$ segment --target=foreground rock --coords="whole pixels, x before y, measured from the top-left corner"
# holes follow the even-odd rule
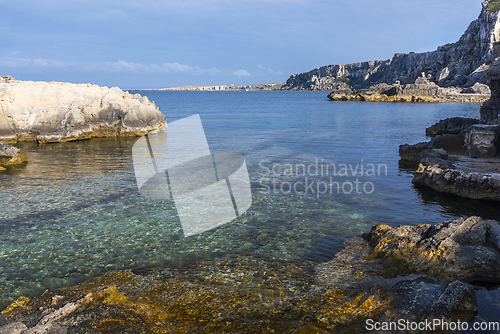
[[[452,282],[419,275],[390,278],[382,277],[383,267],[376,261],[366,261],[371,248],[359,237],[348,240],[344,249],[333,260],[313,268],[309,265],[277,262],[246,256],[226,256],[143,276],[137,275],[130,271],[115,271],[73,287],[46,292],[31,299],[20,297],[0,314],[0,333],[158,333],[162,332],[203,333],[262,333],[266,332],[287,333],[342,333],[365,332],[368,318],[380,321],[396,321],[403,317],[410,321],[423,321],[433,319],[469,321],[474,317],[478,307],[474,288],[469,284],[457,281]]]
[[[423,273],[438,278],[450,280],[459,280],[467,282],[483,282],[500,283],[500,223],[492,220],[483,220],[478,217],[469,217],[445,222],[435,225],[424,224],[412,226],[400,226],[396,228],[392,228],[386,225],[376,225],[370,232],[364,236],[373,248],[370,254],[370,258],[380,258],[387,272],[397,275],[412,273]]]
[[[19,141],[37,141],[41,143],[54,142],[60,142],[98,137],[132,135],[143,135],[148,132],[166,125],[165,117],[156,106],[145,97],[138,95],[132,95],[117,88],[100,87],[95,85],[52,82],[39,82],[17,81],[9,77],[5,77],[0,83],[0,141],[7,143],[13,143]]]
[[[27,161],[27,156],[19,149],[13,146],[0,143],[0,169],[6,166],[10,166],[14,165],[21,164]]]
[[[352,90],[344,88],[332,91],[328,96],[329,99],[335,101],[356,101],[379,102],[485,102],[490,96],[488,86],[478,83],[466,90],[454,87],[446,88],[440,87],[424,78],[418,78],[415,84],[410,84],[402,85],[398,82],[392,85],[388,85],[384,83],[371,86],[367,89]]]

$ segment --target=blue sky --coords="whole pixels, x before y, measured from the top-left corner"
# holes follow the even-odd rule
[[[0,75],[10,75],[20,80],[64,81],[78,83],[90,83],[124,88],[153,88],[196,85],[246,84],[285,81],[291,74],[307,71],[324,65],[390,58],[397,52],[419,52],[435,50],[437,46],[456,41],[481,11],[481,0],[386,0],[382,1],[354,0],[335,0],[323,1],[301,0],[202,0],[166,1],[144,0],[0,0]]]

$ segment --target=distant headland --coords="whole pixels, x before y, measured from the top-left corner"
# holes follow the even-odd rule
[[[274,82],[272,83],[259,84],[245,85],[224,85],[202,86],[187,86],[166,88],[154,89],[138,89],[132,91],[270,91],[281,90],[281,87],[286,83],[282,82]]]

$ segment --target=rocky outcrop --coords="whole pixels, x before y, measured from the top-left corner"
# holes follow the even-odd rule
[[[412,182],[418,185],[424,185],[437,191],[475,199],[500,201],[500,164],[498,158],[490,159],[479,159],[458,155],[451,155],[446,151],[454,151],[464,155],[467,151],[463,145],[463,137],[459,135],[446,134],[437,136],[430,142],[424,142],[413,145],[400,145],[401,164],[406,165],[417,166]]]
[[[453,117],[442,120],[426,129],[426,136],[433,137],[438,135],[451,134],[459,134],[463,131],[469,129],[473,125],[480,123],[480,120],[471,118]]]
[[[21,164],[27,161],[27,156],[19,149],[13,146],[0,143],[0,171],[4,166],[9,166]]]
[[[430,142],[424,142],[412,145],[401,145],[399,151],[402,164],[419,166],[414,173],[413,183],[426,186],[438,191],[475,199],[500,201],[500,162],[499,158],[500,146],[500,125],[497,118],[500,110],[497,104],[500,100],[500,90],[497,86],[500,81],[500,76],[496,79],[495,75],[500,69],[500,57],[488,72],[488,80],[492,93],[490,100],[484,103],[481,109],[481,120],[455,117],[443,120],[426,129],[426,135],[433,137]]]
[[[165,117],[156,106],[145,97],[138,95],[132,95],[117,88],[100,87],[95,85],[52,82],[40,82],[18,81],[9,78],[0,83],[0,141],[11,143],[19,141],[37,141],[41,143],[70,141],[98,137],[128,135],[143,135],[150,131],[166,125]]]
[[[387,273],[394,275],[414,273],[423,273],[437,278],[449,280],[460,280],[466,282],[483,282],[500,283],[500,222],[482,219],[478,217],[469,217],[445,222],[435,225],[423,224],[412,226],[400,226],[396,228],[392,228],[386,225],[376,225],[369,233],[364,235],[373,249],[368,257],[380,259]]]
[[[456,195],[472,199],[500,201],[500,173],[490,173],[486,171],[479,172],[463,170],[455,166],[448,168],[442,166],[431,164],[420,164],[414,175],[412,182],[416,184],[427,186],[437,191]]]
[[[14,77],[9,76],[0,76],[0,83],[12,83],[17,81],[13,78]]]
[[[440,87],[434,83],[423,80],[418,80],[423,78],[419,78],[412,84],[402,85],[398,82],[394,84],[390,85],[384,83],[371,86],[367,89],[363,89],[353,90],[344,88],[332,91],[328,96],[329,99],[335,101],[356,101],[379,102],[483,102],[490,98],[489,88],[485,85],[476,82],[475,86],[466,90],[461,88],[452,87],[446,88]]]
[[[392,84],[399,80],[403,85],[413,83],[423,73],[428,80],[442,87],[471,87],[477,82],[486,83],[485,71],[488,69],[495,43],[500,41],[500,24],[498,12],[491,12],[497,9],[489,5],[490,1],[485,1],[478,19],[472,22],[465,32],[457,42],[438,47],[435,51],[422,53],[396,54],[390,60],[378,60],[342,65],[331,65],[320,67],[305,73],[293,74],[287,81],[282,89],[291,90],[331,90],[338,89],[341,82],[356,89],[363,89],[375,84],[383,83]]]

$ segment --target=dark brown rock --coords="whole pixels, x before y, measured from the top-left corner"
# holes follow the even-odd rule
[[[496,125],[489,125],[479,124],[471,127],[469,131],[465,134],[465,144],[467,151],[468,155],[474,158],[488,158],[497,157],[500,147],[497,147],[500,136],[500,126]]]
[[[449,118],[442,120],[437,123],[426,129],[426,136],[435,137],[436,135],[451,134],[458,134],[474,125],[479,123],[480,121],[476,119],[468,118],[456,117],[452,117],[454,118]]]
[[[400,145],[399,150],[399,154],[403,162],[413,164],[417,164],[418,162],[418,155],[423,151],[430,148],[430,143],[428,142],[422,142],[420,143],[414,144],[412,145],[408,144]]]

